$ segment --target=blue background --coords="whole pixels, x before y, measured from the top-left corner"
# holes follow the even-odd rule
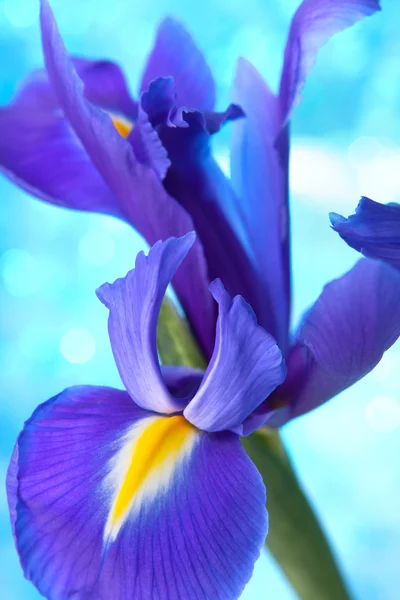
[[[106,312],[93,293],[96,287],[126,273],[132,266],[136,252],[146,244],[128,226],[107,217],[76,213],[42,204],[0,179],[0,424],[0,467],[3,480],[16,436],[36,405],[70,385],[80,383],[120,385],[106,333]],[[320,53],[293,119],[293,150],[291,172],[293,240],[294,323],[319,294],[323,284],[347,270],[358,257],[329,229],[327,214],[330,210],[350,214],[362,193],[383,202],[400,200],[400,119],[400,39],[398,35],[400,7],[394,0],[385,0],[383,12],[336,36]],[[322,520],[358,600],[398,600],[400,592],[400,468],[400,377],[400,348],[394,346],[370,376],[323,407],[285,427],[283,434],[305,487]],[[134,92],[159,19],[169,13],[180,17],[193,33],[211,65],[217,81],[221,109],[227,104],[235,62],[240,54],[251,60],[276,90],[287,28],[298,1],[204,0],[195,3],[182,0],[150,0],[145,2],[122,0],[53,0],[53,6],[69,51],[93,57],[115,59],[123,65]],[[0,103],[8,102],[20,79],[42,61],[38,24],[38,0],[0,0]],[[11,535],[5,496],[2,485],[0,507],[0,596],[6,600],[32,600],[39,597],[32,586],[23,580]],[[288,600],[294,597],[272,559],[265,553],[256,566],[254,577],[243,594],[243,600],[266,598]],[[227,165],[226,135],[215,141],[215,150],[222,165]]]

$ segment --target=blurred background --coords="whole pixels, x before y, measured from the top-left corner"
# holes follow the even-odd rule
[[[37,405],[73,383],[120,385],[106,332],[106,311],[94,295],[95,288],[124,274],[133,266],[134,256],[145,244],[131,228],[111,218],[71,212],[38,202],[0,178],[0,470],[3,483],[14,442],[23,424]],[[316,299],[325,283],[349,269],[358,257],[329,229],[328,211],[352,213],[361,193],[381,202],[400,201],[400,37],[400,5],[394,0],[383,0],[383,12],[338,35],[321,51],[292,122],[293,142],[291,169],[294,300],[294,326],[305,309]],[[305,488],[322,521],[345,572],[356,600],[398,600],[400,585],[400,466],[400,345],[392,347],[372,374],[325,406],[285,427],[283,434]],[[189,27],[213,69],[218,86],[220,109],[227,105],[236,60],[241,54],[253,62],[276,90],[286,34],[298,0],[203,0],[199,3],[182,0],[150,0],[146,2],[122,0],[52,0],[52,4],[69,51],[94,58],[111,58],[123,65],[133,92],[137,91],[140,74],[161,17],[172,13]],[[33,67],[42,65],[37,0],[0,0],[0,104],[9,102],[20,81]],[[39,597],[32,586],[24,580],[13,545],[3,484],[0,494],[1,597],[5,600],[33,600]],[[272,559],[265,553],[256,565],[254,577],[243,594],[243,600],[273,599],[288,600],[295,598]],[[215,139],[215,151],[222,166],[228,170],[227,131]]]

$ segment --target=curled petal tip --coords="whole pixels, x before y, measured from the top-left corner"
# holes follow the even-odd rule
[[[195,241],[196,237],[196,233],[195,231],[191,231],[180,238],[177,239],[186,239],[189,245],[189,242],[191,247]]]
[[[218,296],[219,298],[223,292],[223,290],[225,290],[224,286],[220,278],[216,278],[210,283],[209,288],[210,292],[216,301]]]
[[[336,225],[340,223],[346,222],[347,220],[346,218],[339,214],[334,212],[330,212],[329,214],[329,218],[332,226],[334,229]]]
[[[110,287],[111,287],[109,283],[104,283],[95,290],[96,295],[101,302],[108,308],[109,308],[109,304],[107,298],[108,298],[108,294]]]

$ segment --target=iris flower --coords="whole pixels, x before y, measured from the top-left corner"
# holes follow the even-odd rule
[[[380,9],[378,0],[304,0],[293,17],[286,44],[279,94],[273,94],[256,69],[246,60],[239,59],[233,90],[233,104],[221,113],[215,112],[215,83],[204,57],[182,25],[170,17],[161,24],[141,79],[139,101],[132,99],[120,68],[115,63],[68,57],[46,0],[42,0],[41,23],[44,54],[47,71],[39,70],[28,77],[11,105],[0,110],[0,167],[7,176],[32,194],[51,203],[76,209],[106,213],[128,221],[151,245],[159,240],[196,230],[197,239],[187,261],[172,284],[206,357],[210,357],[213,348],[216,314],[208,292],[209,281],[220,277],[231,297],[241,294],[254,308],[259,323],[273,335],[286,355],[289,343],[290,292],[289,221],[288,202],[289,120],[320,47],[334,34]],[[211,154],[210,138],[230,119],[233,128],[231,181],[225,177]]]
[[[375,259],[379,259],[396,268],[400,268],[400,205],[395,203],[385,205],[374,201],[366,197],[362,197],[356,209],[355,214],[346,218],[336,213],[331,213],[330,217],[333,228],[347,244],[367,257]]]
[[[219,307],[214,351],[206,372],[170,366],[162,374],[157,357],[156,330],[159,309],[168,284],[193,244],[194,232],[180,238],[171,238],[152,247],[147,257],[140,252],[135,267],[126,277],[98,288],[97,295],[109,311],[109,334],[115,361],[126,391],[94,386],[71,387],[38,407],[19,436],[8,475],[8,496],[14,534],[25,575],[46,598],[62,600],[67,598],[129,600],[230,599],[238,598],[250,577],[266,535],[265,489],[260,475],[240,444],[239,435],[244,420],[286,375],[282,355],[274,339],[256,323],[254,312],[239,295],[232,300],[218,279],[209,288]]]
[[[163,22],[143,75],[139,102],[130,97],[121,71],[114,63],[69,58],[46,0],[42,0],[41,21],[46,70],[32,73],[11,105],[1,110],[0,163],[4,173],[31,193],[54,204],[114,215],[132,224],[152,246],[147,258],[141,253],[128,277],[99,288],[98,296],[110,311],[109,330],[115,360],[127,392],[90,386],[69,389],[38,408],[20,434],[8,473],[8,493],[13,529],[24,572],[44,596],[54,599],[238,598],[250,576],[266,533],[265,489],[255,468],[242,449],[238,438],[266,424],[278,425],[321,404],[365,375],[400,335],[400,273],[380,262],[363,259],[348,273],[327,285],[291,340],[289,327],[291,302],[288,193],[289,119],[320,47],[333,34],[380,8],[376,0],[304,0],[291,23],[278,96],[273,94],[250,62],[239,60],[231,106],[221,113],[214,111],[214,83],[208,66],[186,31],[172,18]],[[205,373],[183,367],[159,367],[155,339],[157,317],[167,285],[171,281],[209,364]],[[228,119],[232,121],[232,179],[228,182],[211,155],[210,139]]]
[[[173,280],[174,288],[207,360],[211,357],[214,344],[216,312],[208,291],[209,281],[220,277],[230,297],[240,295],[254,308],[258,323],[274,337],[287,362],[287,378],[243,423],[242,434],[267,424],[277,426],[320,405],[368,373],[399,335],[399,275],[381,264],[362,260],[348,273],[327,285],[319,299],[305,316],[295,336],[290,336],[290,253],[288,195],[289,120],[319,49],[333,34],[380,9],[377,0],[304,0],[294,16],[289,32],[278,96],[273,94],[254,67],[244,59],[239,60],[233,88],[233,104],[223,113],[214,112],[215,86],[207,63],[187,32],[173,18],[162,22],[143,74],[139,103],[130,98],[121,70],[115,64],[69,58],[47,1],[42,0],[41,22],[46,71],[32,73],[11,105],[1,111],[0,163],[7,175],[42,199],[65,206],[115,215],[131,223],[151,245],[170,236],[179,237],[194,229],[198,235],[188,256]],[[232,120],[232,177],[230,182],[221,172],[210,151],[210,137],[228,120]]]

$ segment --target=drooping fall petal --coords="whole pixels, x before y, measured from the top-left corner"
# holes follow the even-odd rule
[[[293,389],[291,393],[292,417],[313,409],[353,384],[372,370],[380,360],[383,354],[400,337],[400,272],[381,262],[361,259],[348,273],[326,285],[321,295],[305,317],[296,336],[296,342],[298,346],[298,360],[302,365],[293,381]],[[297,390],[295,386],[297,377]]]
[[[233,600],[239,597],[252,572],[266,533],[265,489],[260,476],[241,446],[238,436],[231,433],[208,434],[197,430],[180,416],[164,417],[148,413],[135,405],[127,393],[109,388],[84,386],[69,389],[40,406],[26,424],[18,440],[18,469],[8,475],[12,482],[9,503],[16,506],[15,531],[23,572],[46,598],[61,600],[72,598],[126,600],[186,598]]]

